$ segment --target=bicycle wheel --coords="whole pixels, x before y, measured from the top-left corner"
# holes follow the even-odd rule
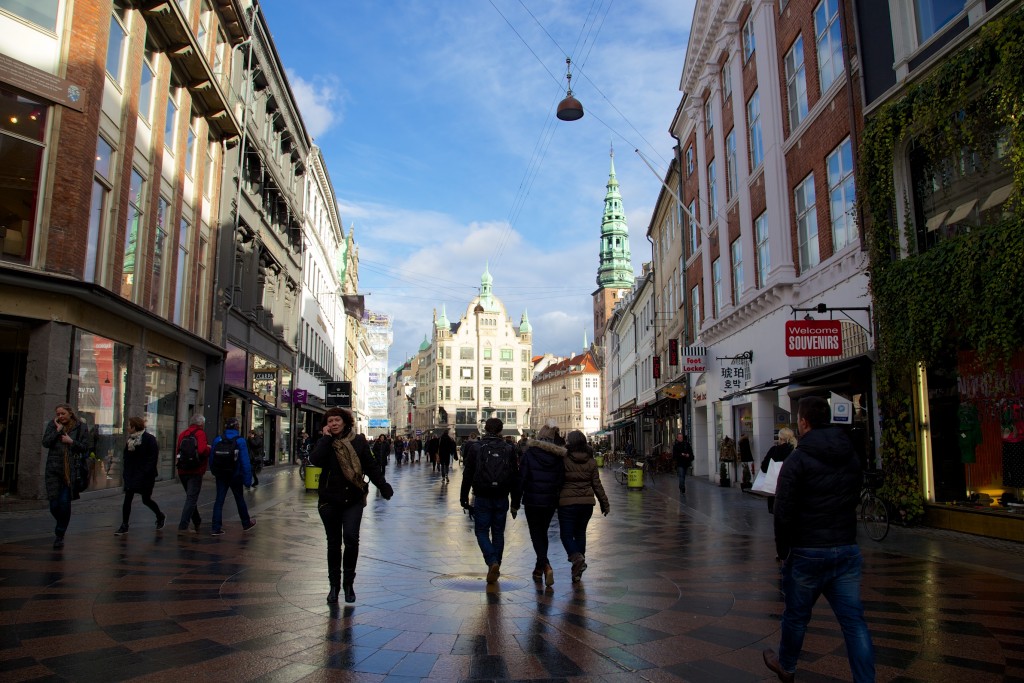
[[[889,520],[884,502],[873,494],[869,493],[863,497],[859,509],[859,517],[869,537],[875,541],[882,541],[886,536],[889,530]]]
[[[627,481],[627,476],[625,468],[620,468],[615,471],[615,475],[616,479],[620,485],[626,485]]]
[[[306,471],[306,467],[304,463],[299,465],[299,472],[300,480],[304,482],[305,480]]]

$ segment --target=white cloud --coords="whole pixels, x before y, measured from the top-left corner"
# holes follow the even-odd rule
[[[317,76],[311,82],[304,79],[291,69],[286,69],[290,86],[309,135],[314,138],[318,138],[333,126],[340,123],[344,117],[343,100],[336,78]]]

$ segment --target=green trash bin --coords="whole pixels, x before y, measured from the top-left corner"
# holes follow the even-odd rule
[[[640,489],[644,488],[643,479],[643,469],[639,468],[631,468],[627,470],[627,485],[628,489]]]
[[[595,459],[597,467],[602,468],[604,467],[604,456],[599,454],[595,456]]]
[[[322,470],[322,468],[307,465],[305,469],[305,487],[306,491],[318,489],[319,480]]]

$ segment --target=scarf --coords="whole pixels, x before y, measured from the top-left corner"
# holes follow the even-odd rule
[[[67,445],[62,443],[64,472],[64,481],[68,486],[72,486],[72,474],[71,465],[70,450]],[[61,437],[66,433],[69,437],[71,432],[78,426],[77,420],[72,416],[61,433]]]
[[[126,446],[128,451],[134,451],[136,447],[140,445],[144,431],[139,431],[132,435],[127,438],[126,442]]]
[[[353,446],[354,431],[350,430],[348,434],[333,438],[332,445],[344,478],[363,493],[363,505],[365,506],[369,488],[363,478],[363,472],[361,462]]]

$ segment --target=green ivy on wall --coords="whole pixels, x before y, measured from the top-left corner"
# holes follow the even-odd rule
[[[973,349],[990,362],[1004,360],[1024,345],[1024,222],[1020,219],[1024,173],[1024,8],[987,23],[969,42],[945,59],[928,77],[873,114],[867,122],[860,153],[858,186],[863,189],[871,286],[878,325],[878,362],[876,366],[881,417],[881,442],[885,482],[881,494],[893,503],[899,518],[908,523],[918,521],[924,511],[919,478],[919,449],[912,384],[917,362],[933,363],[963,349]],[[928,160],[958,159],[963,149],[975,150],[983,160],[991,157],[1000,136],[1009,136],[1009,161],[1015,186],[1009,204],[1017,209],[1011,219],[971,229],[968,234],[941,242],[919,255],[915,244],[903,245],[898,224],[893,165],[896,152],[909,138]]]

